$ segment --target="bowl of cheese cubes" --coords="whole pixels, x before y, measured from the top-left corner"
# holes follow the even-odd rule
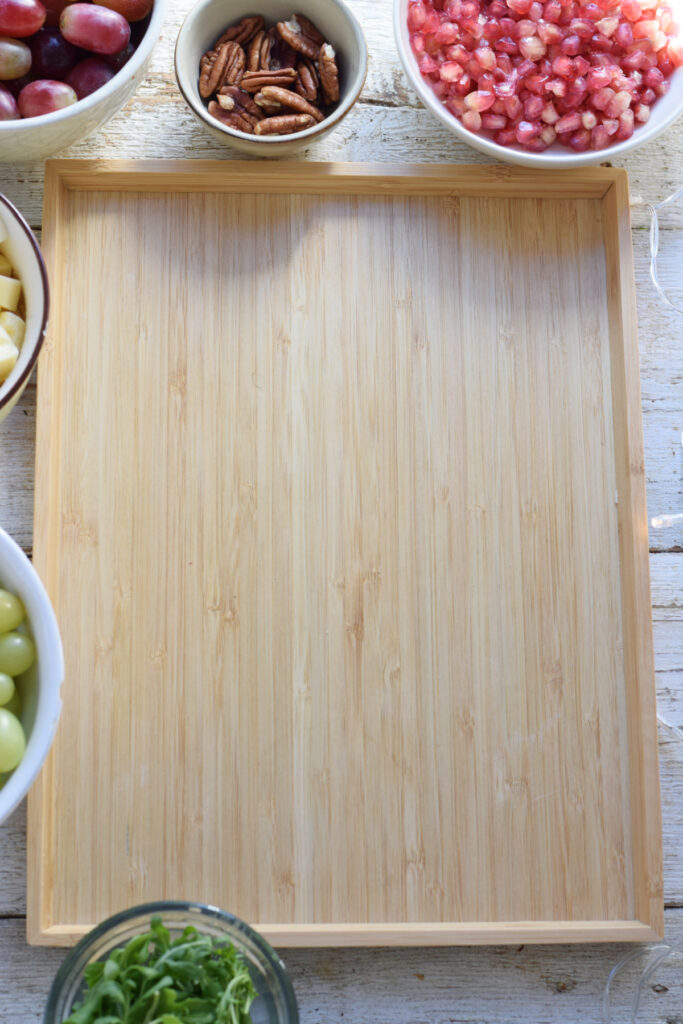
[[[41,768],[52,743],[61,709],[60,687],[64,677],[64,658],[57,620],[46,590],[27,556],[10,536],[0,527],[0,825],[14,810],[27,793]]]
[[[21,214],[5,196],[0,193],[0,421],[4,419],[21,396],[35,364],[44,338],[48,318],[49,294],[46,269],[36,238]]]

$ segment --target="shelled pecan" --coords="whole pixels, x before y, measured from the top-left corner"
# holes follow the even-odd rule
[[[295,14],[267,29],[263,17],[256,15],[245,17],[238,24],[228,27],[201,58],[199,76],[199,93],[208,102],[208,113],[225,125],[248,134],[279,135],[301,131],[323,121],[330,106],[339,101],[340,93],[335,52],[313,22],[303,14]]]

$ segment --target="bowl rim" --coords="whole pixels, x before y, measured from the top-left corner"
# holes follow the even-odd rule
[[[218,131],[229,137],[252,143],[256,146],[283,146],[294,141],[310,138],[314,139],[319,133],[326,132],[342,120],[360,96],[367,77],[368,67],[368,47],[362,27],[357,17],[342,0],[327,0],[344,15],[351,26],[359,48],[360,65],[357,85],[329,116],[316,124],[304,130],[284,135],[257,136],[231,128],[209,115],[201,100],[197,101],[193,95],[189,95],[182,83],[178,65],[178,54],[185,42],[184,38],[188,25],[198,18],[201,12],[218,0],[198,0],[185,17],[178,33],[174,50],[174,68],[177,85],[185,101],[193,112],[209,127]]]
[[[88,96],[65,108],[32,118],[20,118],[0,122],[0,147],[3,134],[9,135],[13,133],[28,133],[33,129],[60,123],[94,108],[108,97],[114,94],[124,81],[129,81],[139,71],[151,52],[159,36],[162,22],[165,16],[168,0],[154,0],[149,23],[142,39],[128,62],[104,85]],[[0,148],[0,159],[3,155]]]
[[[64,659],[62,643],[56,616],[43,582],[19,544],[0,526],[0,552],[6,561],[14,564],[27,580],[27,587],[40,605],[42,622],[48,635],[47,639],[50,652],[50,662],[44,665],[41,659],[39,690],[36,715],[23,759],[11,775],[5,786],[0,792],[0,824],[10,816],[30,789],[43,765],[53,741],[61,711],[60,688],[64,678]],[[17,791],[4,807],[4,799],[12,790],[15,778],[20,778],[25,767],[25,776],[17,786]],[[34,735],[38,741],[35,751],[30,750]],[[30,765],[26,762],[30,755],[33,759]],[[44,656],[44,652],[38,651],[38,657]],[[49,685],[47,677],[49,672],[50,678]]]
[[[181,912],[197,915],[197,927],[201,931],[201,918],[209,918],[220,922],[246,935],[273,969],[280,982],[291,1024],[299,1024],[298,1006],[291,980],[279,955],[263,936],[250,925],[235,915],[215,905],[196,901],[172,900],[157,900],[134,905],[110,916],[90,930],[68,953],[58,970],[51,985],[44,1011],[44,1021],[50,1021],[60,989],[67,982],[71,969],[78,969],[80,960],[89,955],[91,949],[114,928],[138,917],[150,918],[156,915],[162,916],[166,913],[171,914]]]
[[[0,409],[10,402],[23,388],[34,367],[43,344],[48,324],[50,299],[48,276],[43,256],[35,235],[22,214],[7,197],[0,193],[0,204],[6,208],[13,220],[17,223],[28,239],[37,262],[42,284],[43,298],[43,308],[41,324],[26,366],[19,376],[6,391],[3,391],[4,383],[0,386]]]
[[[657,124],[646,123],[635,130],[630,139],[609,146],[601,150],[577,153],[564,149],[534,153],[514,147],[505,147],[484,136],[468,131],[438,100],[422,77],[407,40],[407,27],[405,16],[409,0],[393,0],[393,23],[395,42],[405,74],[424,106],[461,140],[473,148],[487,155],[509,163],[551,170],[569,169],[597,164],[619,157],[656,138],[683,114],[683,96],[679,105],[675,107]],[[673,75],[683,76],[683,66],[674,71]]]

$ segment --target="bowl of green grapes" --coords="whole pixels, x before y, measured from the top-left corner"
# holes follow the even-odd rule
[[[0,528],[0,823],[7,819],[26,794],[45,760],[54,736],[61,708],[60,689],[64,674],[63,652],[57,621],[45,588],[26,555],[10,536]]]

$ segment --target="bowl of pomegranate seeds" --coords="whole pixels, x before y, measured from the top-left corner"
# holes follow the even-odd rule
[[[119,110],[142,80],[161,29],[168,0],[0,0],[0,161],[27,161],[47,157],[90,134]]]
[[[512,163],[559,168],[600,162],[624,153],[656,137],[683,112],[683,48],[681,0],[462,0],[395,0],[394,25],[399,54],[408,77],[423,103],[458,137],[484,153]]]

